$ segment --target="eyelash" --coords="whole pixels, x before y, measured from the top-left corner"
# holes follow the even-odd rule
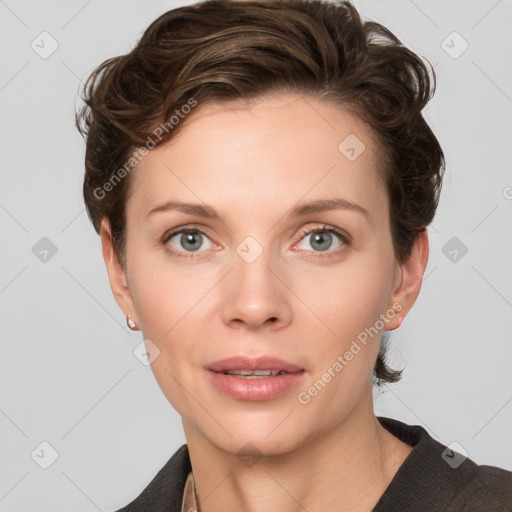
[[[351,246],[351,237],[346,233],[332,226],[324,225],[313,229],[305,229],[300,232],[299,243],[305,236],[318,233],[331,233],[337,236],[346,247]],[[205,231],[197,227],[181,227],[166,233],[163,238],[162,242],[167,248],[169,240],[178,234],[199,233],[208,238],[210,238]],[[344,248],[333,251],[307,251],[324,258],[329,258],[337,256]],[[174,256],[187,258],[192,257],[197,257],[194,252],[186,253],[186,251],[180,252],[173,249],[168,249]]]

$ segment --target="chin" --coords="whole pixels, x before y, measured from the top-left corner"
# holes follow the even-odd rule
[[[290,436],[291,432],[287,431],[282,434],[277,434],[266,437],[258,433],[250,431],[236,434],[233,439],[227,440],[225,439],[219,440],[220,444],[214,443],[215,439],[210,441],[220,449],[241,458],[241,460],[244,464],[244,458],[256,459],[264,457],[280,456],[289,453],[302,446],[303,440],[294,436]]]
[[[245,414],[239,410],[234,410],[229,414],[225,409],[222,417],[216,418],[225,427],[229,434],[219,428],[211,429],[211,424],[203,425],[203,434],[211,444],[226,452],[241,456],[274,456],[286,454],[298,448],[307,442],[308,437],[314,436],[316,432],[312,431],[308,434],[308,426],[291,407],[283,407],[271,412],[256,411]],[[311,428],[316,431],[314,422]]]

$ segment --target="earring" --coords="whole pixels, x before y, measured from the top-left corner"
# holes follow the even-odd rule
[[[400,316],[398,318],[398,322],[399,322],[397,326],[391,329],[387,329],[388,331],[392,331],[398,329],[401,325],[404,319],[404,317]]]
[[[399,323],[397,327],[394,329],[393,330],[397,329],[401,326],[404,319],[404,317],[400,316],[398,319]]]
[[[129,313],[126,318],[127,327],[133,331],[137,331],[138,329],[136,322],[133,319],[132,321],[131,317]]]

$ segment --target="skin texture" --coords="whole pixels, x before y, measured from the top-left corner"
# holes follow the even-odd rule
[[[398,302],[403,309],[391,319],[386,315],[384,329],[396,329],[416,300],[428,258],[427,232],[418,235],[410,259],[400,266],[394,255],[389,222],[389,203],[381,178],[380,151],[371,129],[356,117],[331,104],[294,94],[281,94],[247,103],[211,104],[198,107],[175,139],[151,151],[135,171],[126,208],[127,222],[126,268],[119,265],[113,248],[108,221],[103,221],[101,232],[103,251],[114,296],[125,315],[130,314],[144,334],[161,352],[151,366],[161,390],[182,417],[202,512],[226,510],[264,511],[371,510],[411,449],[380,426],[373,413],[371,373],[378,353],[381,331],[306,405],[299,403],[298,392],[306,390],[348,349],[355,338]],[[230,398],[211,385],[204,366],[231,355],[278,357],[306,370],[298,387],[277,398],[257,402]],[[287,213],[300,203],[341,197],[366,209],[367,215],[346,208],[320,212],[289,219]],[[151,210],[171,200],[210,205],[222,218],[212,219],[172,210],[147,215]],[[201,228],[207,235],[198,251],[187,251],[180,243],[180,233],[166,242],[165,234],[175,227]],[[301,233],[326,226],[341,229],[352,237],[348,243],[333,235],[331,247],[321,252],[312,236]],[[367,148],[352,162],[337,148],[349,134],[355,134]],[[264,251],[250,264],[235,249],[250,235]],[[240,456],[256,453],[262,457],[252,464]]]

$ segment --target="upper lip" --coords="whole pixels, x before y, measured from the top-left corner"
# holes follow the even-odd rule
[[[274,357],[268,357],[266,356],[254,358],[243,356],[235,356],[216,361],[208,365],[207,368],[212,371],[219,372],[230,370],[266,370],[283,371],[289,373],[294,373],[303,370],[302,368]]]

